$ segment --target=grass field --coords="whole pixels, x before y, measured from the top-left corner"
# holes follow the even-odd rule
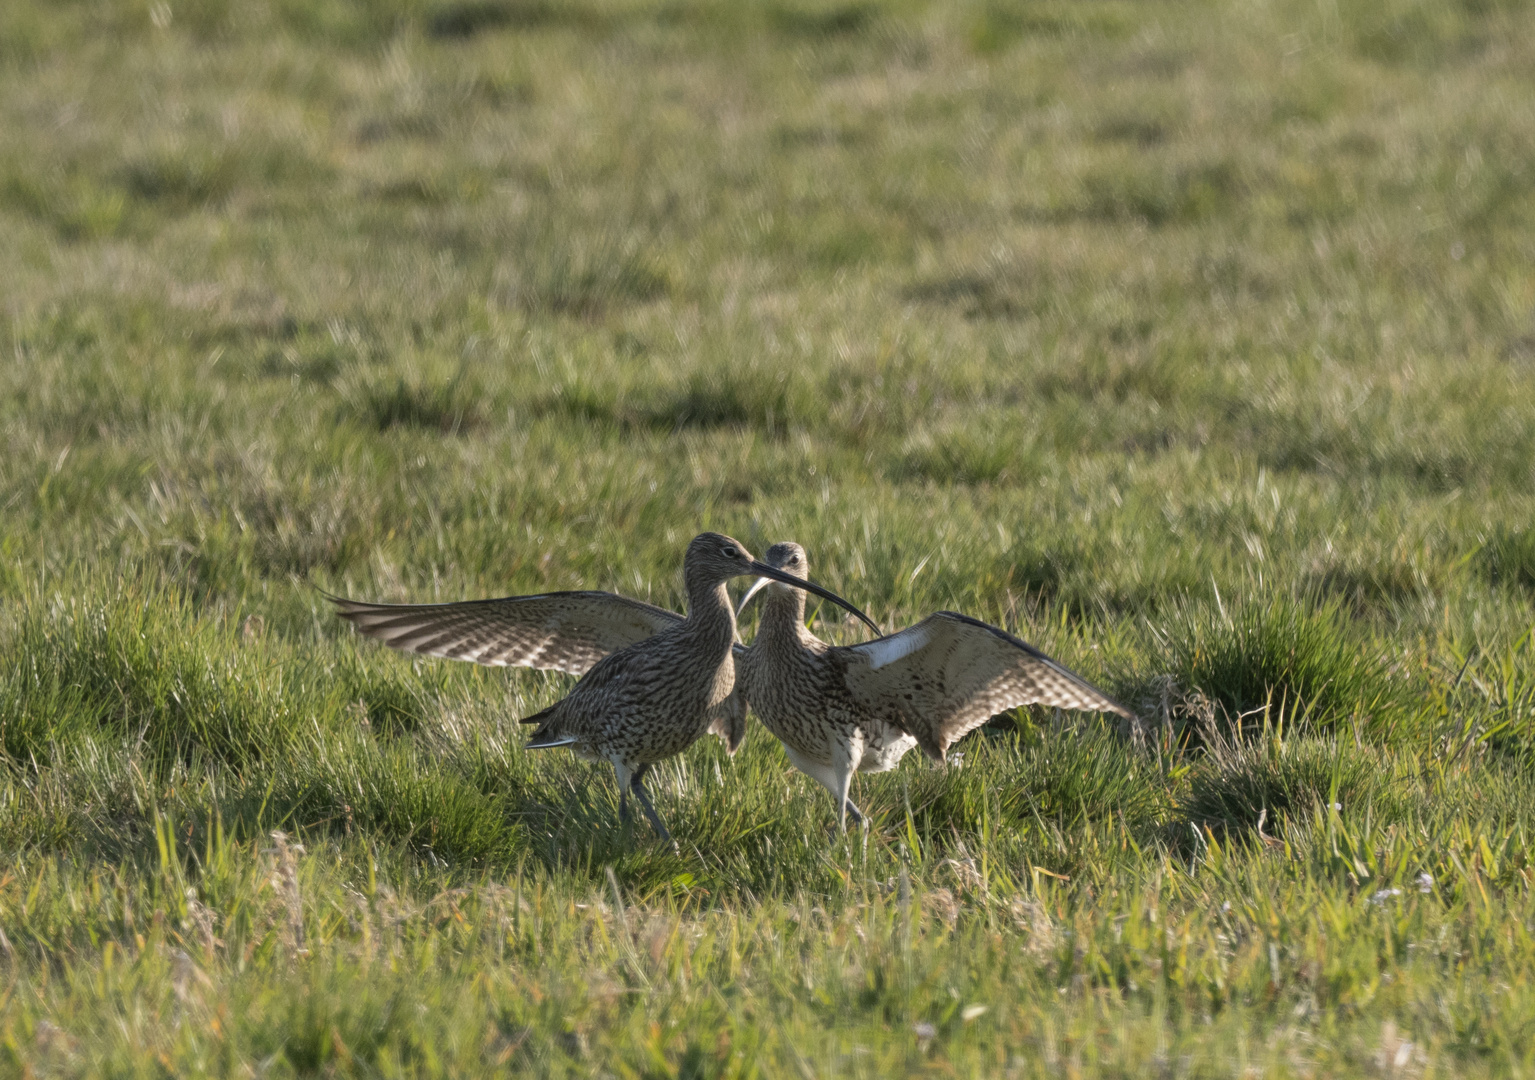
[[[155,0],[7,0],[0,26],[0,1069],[7,1075],[818,1077],[851,1076],[1507,1076],[1535,1071],[1535,10],[1527,0],[957,0]],[[941,771],[912,754],[896,772],[854,781],[874,827],[835,840],[831,804],[758,725],[733,760],[710,739],[661,769],[654,788],[681,852],[617,821],[612,771],[522,750],[517,719],[565,693],[567,677],[402,659],[340,626],[314,587],[393,601],[604,587],[680,609],[682,545],[703,528],[807,545],[818,578],[893,627],[950,607],[1014,628],[1143,713],[1141,750],[1096,718],[1034,714],[996,720]],[[817,613],[823,636],[858,641],[860,629]]]

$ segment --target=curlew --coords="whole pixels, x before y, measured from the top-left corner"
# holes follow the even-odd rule
[[[564,699],[521,722],[540,724],[527,746],[533,749],[568,747],[585,760],[610,762],[615,770],[620,793],[620,817],[628,819],[627,795],[632,792],[658,834],[671,839],[642,784],[652,764],[678,753],[707,732],[721,736],[733,754],[744,734],[746,704],[735,690],[735,614],[724,585],[730,578],[755,574],[835,601],[879,631],[863,613],[831,592],[775,566],[756,561],[738,541],[716,533],[702,533],[689,544],[684,561],[687,616],[609,593],[582,591],[432,605],[379,605],[331,597],[341,615],[365,634],[404,651],[503,666],[525,666],[565,671],[582,677]]]
[[[853,771],[880,772],[893,768],[913,745],[941,764],[951,744],[996,714],[1021,705],[1038,703],[1065,709],[1108,711],[1130,718],[1133,714],[1075,674],[1030,645],[996,627],[955,612],[941,611],[898,633],[857,645],[832,647],[805,628],[803,593],[779,587],[771,576],[764,576],[741,598],[740,611],[762,588],[768,590],[756,638],[738,659],[739,683],[753,712],[783,744],[793,765],[826,787],[838,802],[838,829],[844,829],[849,812],[858,824],[864,818],[847,796]],[[808,557],[798,543],[778,543],[764,554],[766,564],[799,577],[808,573]]]

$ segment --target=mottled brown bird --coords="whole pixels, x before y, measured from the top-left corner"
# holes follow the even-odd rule
[[[582,676],[569,696],[521,722],[540,724],[527,746],[533,750],[568,746],[582,759],[611,762],[618,777],[621,816],[627,818],[627,796],[632,790],[658,834],[670,837],[643,787],[643,776],[653,763],[680,752],[707,731],[722,736],[733,754],[744,734],[746,704],[735,690],[735,617],[724,583],[733,577],[755,574],[828,598],[873,625],[864,614],[834,594],[778,568],[756,561],[740,543],[718,533],[703,533],[692,541],[683,560],[688,616],[608,593],[583,591],[433,605],[378,605],[331,597],[340,614],[365,634],[405,651],[495,665],[528,666],[569,672]]]
[[[752,710],[783,744],[792,763],[827,788],[838,803],[838,827],[844,829],[848,813],[859,823],[863,816],[847,797],[852,773],[888,771],[914,745],[941,764],[951,744],[998,713],[1022,705],[1038,703],[1065,709],[1105,711],[1131,717],[1131,713],[1081,678],[1030,645],[996,627],[958,613],[941,611],[898,633],[859,645],[831,646],[806,629],[804,593],[782,588],[765,575],[742,598],[740,610],[762,589],[768,591],[756,637],[738,660],[740,686]],[[778,543],[767,549],[764,562],[799,577],[809,573],[805,550],[796,543]]]

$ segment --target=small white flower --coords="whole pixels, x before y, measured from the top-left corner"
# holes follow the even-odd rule
[[[1419,893],[1427,893],[1431,892],[1435,884],[1435,880],[1433,876],[1427,872],[1423,872],[1416,878]]]
[[[949,762],[952,767],[957,768],[963,768],[964,754],[962,753],[955,753],[950,757]]]
[[[920,1040],[930,1040],[936,1037],[937,1033],[937,1029],[931,1022],[917,1022],[914,1026],[915,1033]]]
[[[1402,894],[1402,889],[1394,887],[1380,890],[1370,896],[1370,903],[1377,905],[1383,905],[1387,900]]]

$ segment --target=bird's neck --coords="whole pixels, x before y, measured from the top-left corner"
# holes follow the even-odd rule
[[[722,648],[728,653],[735,636],[736,626],[733,609],[724,582],[703,583],[688,582],[689,599],[687,621],[690,630],[711,640],[717,638],[723,643]]]
[[[805,627],[806,594],[798,589],[782,589],[774,587],[767,590],[768,594],[763,601],[763,611],[758,630],[758,637],[773,644],[794,645],[808,645],[820,641]]]

